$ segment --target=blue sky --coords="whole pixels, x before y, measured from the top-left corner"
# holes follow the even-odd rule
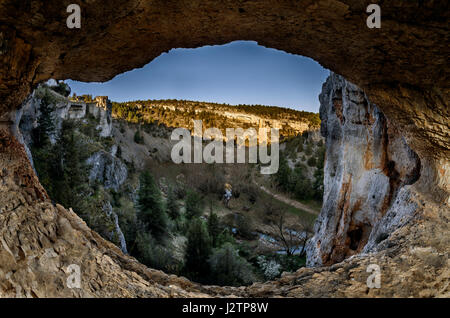
[[[312,59],[261,46],[252,41],[237,41],[225,45],[215,46],[206,46],[194,49],[173,49],[168,53],[164,53],[141,69],[136,69],[119,75],[106,83],[85,83],[68,80],[68,84],[77,95],[90,94],[94,96],[107,95],[112,100],[118,102],[136,100],[159,99],[182,99],[233,104],[257,104],[287,107],[307,111],[318,112],[319,106],[318,96],[322,86],[329,72]]]

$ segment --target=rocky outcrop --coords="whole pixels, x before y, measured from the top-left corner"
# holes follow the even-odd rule
[[[30,151],[32,144],[32,132],[34,128],[38,127],[38,119],[40,115],[40,107],[43,91],[46,90],[51,97],[52,101],[52,105],[54,108],[54,115],[55,131],[49,135],[50,141],[54,144],[62,125],[62,122],[65,118],[68,107],[66,98],[50,89],[42,87],[32,92],[20,107],[15,111],[15,124],[13,129],[13,133],[20,142],[24,145],[29,159],[33,167],[33,159]]]
[[[373,250],[393,232],[399,227],[407,223],[413,217],[416,207],[406,207],[399,203],[407,200],[407,190],[405,186],[412,184],[420,178],[420,159],[409,147],[394,125],[388,121],[375,105],[370,102],[362,90],[339,75],[331,74],[325,83],[320,97],[321,133],[326,139],[326,158],[324,172],[324,204],[315,226],[315,235],[308,245],[308,265],[313,266],[337,263],[348,257],[363,251],[368,252]]]
[[[97,152],[87,159],[87,164],[91,166],[89,177],[90,181],[94,181],[95,180],[103,184],[106,189],[112,189],[118,191],[120,186],[122,185],[127,178],[128,172],[126,165],[119,159],[109,153],[102,151]]]
[[[46,92],[50,97],[51,105],[54,109],[53,116],[55,124],[55,130],[50,136],[50,141],[54,144],[61,128],[64,120],[85,120],[89,119],[97,121],[96,129],[99,133],[99,136],[105,138],[112,136],[112,104],[107,98],[95,103],[73,102],[53,90],[49,87],[41,84],[37,89],[33,91],[15,113],[15,121],[14,134],[20,141],[24,143],[28,154],[32,143],[32,130],[38,126],[38,119],[40,115],[40,106],[42,97]],[[31,155],[29,155],[30,160],[32,161]]]
[[[96,103],[92,103],[88,104],[86,112],[97,120],[98,120],[98,124],[96,128],[99,132],[100,137],[106,138],[112,136],[112,130],[113,126],[112,121],[112,103],[107,97],[103,96],[96,97]]]

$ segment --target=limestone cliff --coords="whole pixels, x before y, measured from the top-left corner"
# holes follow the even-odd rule
[[[420,159],[409,147],[394,125],[390,123],[374,104],[370,102],[362,90],[339,75],[331,74],[324,85],[320,96],[321,132],[326,139],[326,157],[324,173],[324,205],[315,226],[315,235],[308,245],[308,264],[312,266],[336,263],[363,250],[367,252],[373,250],[397,228],[407,223],[413,215],[415,208],[396,208],[395,201],[404,199],[405,193],[404,187],[417,181],[420,175]]]
[[[128,173],[126,165],[119,159],[111,154],[105,151],[100,151],[95,153],[87,159],[87,164],[91,166],[89,178],[92,181],[96,180],[97,181],[104,185],[106,189],[113,189],[118,192],[120,186],[124,183],[127,178]]]

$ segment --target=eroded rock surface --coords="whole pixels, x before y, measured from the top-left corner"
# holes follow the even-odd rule
[[[420,176],[420,159],[409,147],[394,125],[388,121],[375,105],[370,102],[362,90],[339,75],[331,74],[327,80],[320,95],[321,133],[326,139],[326,158],[324,172],[324,205],[315,226],[315,235],[308,245],[308,264],[312,266],[337,263],[350,256],[360,252],[368,245],[365,251],[371,251],[377,244],[384,240],[398,227],[407,223],[414,214],[416,207],[408,208],[399,203],[407,200],[408,196],[404,187],[417,181]],[[396,202],[401,208],[391,207]]]
[[[111,154],[104,151],[99,151],[87,159],[87,164],[91,166],[89,177],[90,181],[97,181],[104,185],[106,189],[113,189],[118,192],[120,186],[124,183],[127,178],[128,172],[126,165],[122,161]]]

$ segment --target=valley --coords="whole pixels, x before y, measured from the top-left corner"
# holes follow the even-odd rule
[[[20,126],[23,139],[40,180],[52,200],[73,209],[92,229],[147,266],[173,274],[185,276],[196,282],[221,285],[246,285],[276,278],[286,271],[294,271],[306,264],[306,242],[313,235],[312,225],[320,209],[323,184],[319,178],[323,175],[324,143],[318,133],[317,114],[260,106],[222,106],[199,102],[171,101],[152,101],[150,107],[144,103],[112,104],[107,97],[76,96],[68,97],[69,87],[41,85],[25,103]],[[282,139],[280,146],[280,170],[274,175],[261,175],[259,165],[254,163],[233,164],[174,164],[171,159],[171,151],[175,142],[170,140],[171,131],[179,127],[189,126],[186,113],[204,121],[204,129],[215,127],[255,127],[278,125]],[[224,187],[227,183],[232,187],[232,197],[228,204],[223,203]],[[205,111],[193,113],[190,107],[202,107]],[[294,126],[282,124],[297,119]]]

